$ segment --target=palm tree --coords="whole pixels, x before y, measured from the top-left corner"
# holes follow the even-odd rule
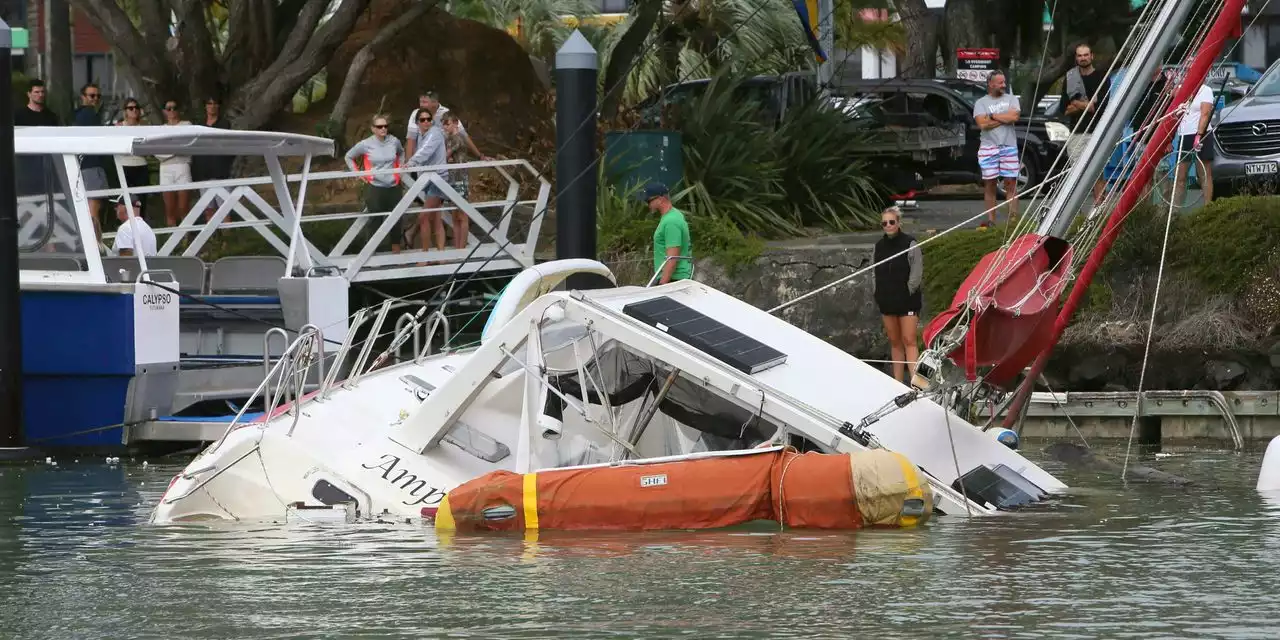
[[[477,21],[495,28],[506,30],[532,55],[550,61],[559,47],[572,32],[574,23],[579,23],[598,14],[598,2],[591,0],[456,0],[450,4],[450,12],[460,17]]]

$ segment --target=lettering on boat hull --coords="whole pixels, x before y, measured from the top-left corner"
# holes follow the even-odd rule
[[[382,469],[381,478],[387,482],[408,493],[410,499],[401,502],[408,506],[425,505],[435,505],[440,503],[446,494],[443,490],[429,485],[415,474],[406,469],[400,468],[401,458],[391,454],[383,454],[377,464],[361,464],[362,468],[371,470]]]

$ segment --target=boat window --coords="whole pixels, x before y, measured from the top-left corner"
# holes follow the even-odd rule
[[[659,413],[702,433],[708,449],[719,450],[747,448],[771,438],[779,428],[755,408],[745,407],[716,393],[700,381],[680,374],[658,407]],[[600,407],[605,402],[616,408],[632,404],[646,404],[653,401],[671,370],[668,365],[632,351],[614,341],[601,345],[597,358],[584,366],[589,380],[586,386],[586,402]],[[548,381],[563,394],[580,401],[584,394],[577,370],[549,372]],[[624,438],[637,435],[624,433]]]
[[[83,271],[85,267],[85,247],[70,201],[67,175],[61,157],[47,154],[31,155],[15,155],[15,185],[17,189],[18,249],[22,268],[65,271]]]

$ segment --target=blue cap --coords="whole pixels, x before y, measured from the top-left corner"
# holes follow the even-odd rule
[[[669,194],[669,190],[665,184],[658,182],[650,182],[638,191],[637,198],[643,202],[647,202],[659,196],[665,196]]]

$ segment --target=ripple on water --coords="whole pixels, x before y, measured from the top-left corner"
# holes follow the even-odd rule
[[[832,637],[870,635],[984,638],[1280,637],[1280,594],[1273,587],[1280,568],[1280,501],[1263,501],[1251,488],[1259,456],[1198,450],[1141,462],[1199,482],[1187,490],[1145,485],[1051,467],[1074,487],[1072,494],[1037,512],[984,519],[946,518],[915,531],[783,532],[767,529],[622,535],[543,533],[535,542],[508,536],[458,536],[443,540],[419,524],[145,525],[146,517],[176,468],[164,465],[44,465],[0,470],[0,503],[7,511],[0,539],[0,611],[15,637],[426,637]]]

